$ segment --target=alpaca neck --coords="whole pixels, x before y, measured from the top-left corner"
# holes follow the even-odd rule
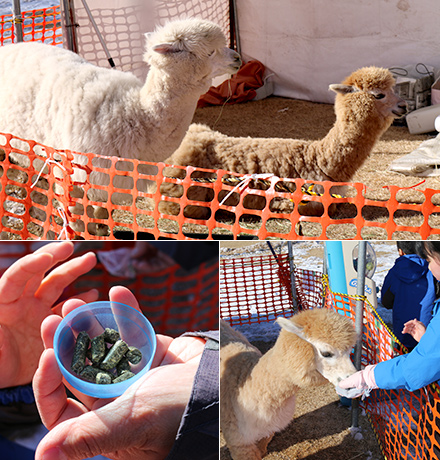
[[[344,120],[338,119],[327,135],[321,140],[312,142],[305,154],[308,162],[312,161],[319,166],[322,177],[316,180],[330,180],[342,182],[350,180],[371,152],[375,144],[383,133],[390,125],[392,121],[391,116],[387,119],[377,117],[373,119],[367,116],[364,120],[355,119],[348,114]]]
[[[148,74],[145,84],[140,92],[141,108],[150,127],[148,131],[149,143],[154,146],[154,151],[142,153],[144,161],[163,161],[177,149],[183,138],[193,117],[202,90],[192,83],[185,83],[184,79],[177,79],[156,69],[152,68]]]
[[[314,369],[314,365],[309,366],[305,360],[314,363],[314,353],[312,347],[292,334],[287,335],[282,331],[274,347],[262,356],[251,372],[243,388],[247,399],[254,399],[254,407],[260,407],[262,412],[275,412],[283,407],[284,403],[293,397],[300,387],[306,387],[310,385],[323,383],[323,377]],[[260,398],[264,387],[264,398]]]

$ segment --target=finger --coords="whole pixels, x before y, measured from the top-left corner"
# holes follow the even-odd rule
[[[75,298],[71,298],[73,299],[69,299],[65,302],[64,303],[62,307],[62,315],[63,317],[67,316],[70,312],[74,310],[80,306],[84,305],[86,302],[81,299]]]
[[[88,291],[75,296],[75,299],[81,300],[86,303],[88,303],[95,302],[99,297],[99,291],[96,289],[92,289]],[[67,301],[63,301],[58,304],[54,307],[53,306],[52,310],[55,314],[62,315],[62,308],[64,304]]]
[[[96,264],[96,255],[90,252],[80,257],[72,259],[56,268],[44,279],[35,295],[37,297],[47,304],[52,305],[60,296],[66,287],[68,286],[80,276],[90,271]]]
[[[30,254],[21,258],[10,267],[6,271],[0,279],[0,301],[5,304],[12,303],[21,297],[26,290],[28,282],[35,277],[38,283],[44,275],[45,271],[49,269],[52,264],[53,259],[52,255],[45,253],[39,254]]]
[[[112,301],[125,304],[132,307],[136,309],[142,313],[138,302],[136,298],[132,292],[127,288],[123,286],[115,286],[110,289],[109,294],[109,299]]]
[[[82,414],[79,418],[66,420],[52,429],[40,442],[37,448],[35,456],[36,460],[55,459],[81,460],[85,458],[90,458],[103,453],[112,451],[111,447],[115,442],[115,437],[119,438],[118,431],[115,426],[109,426],[112,421],[108,419],[106,424],[94,411]],[[114,414],[114,421],[121,423],[116,414]],[[129,436],[125,436],[127,444]]]
[[[58,367],[53,349],[49,348],[43,352],[40,358],[39,366],[34,376],[33,383],[33,388],[37,405],[43,424],[49,429],[66,420],[72,418],[77,417],[85,413],[87,410],[82,404],[76,401],[68,399],[62,379],[62,375]]]
[[[55,242],[46,244],[35,251],[34,250],[34,254],[47,253],[51,254],[53,258],[54,264],[55,265],[61,261],[66,259],[72,255],[74,250],[74,246],[72,242],[68,241],[64,241],[62,242]]]
[[[53,341],[56,329],[63,319],[57,315],[50,315],[44,319],[41,325],[41,335],[45,349],[53,348]]]

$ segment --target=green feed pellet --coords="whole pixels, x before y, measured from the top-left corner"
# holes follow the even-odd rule
[[[82,331],[78,334],[72,360],[71,369],[83,379],[98,384],[108,384],[121,382],[133,377],[135,375],[131,370],[131,364],[138,364],[142,359],[142,354],[140,350],[135,347],[128,345],[125,341],[121,340],[119,332],[113,329],[107,328],[102,334],[91,339],[85,331]]]

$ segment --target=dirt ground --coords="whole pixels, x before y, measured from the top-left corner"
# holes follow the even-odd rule
[[[301,459],[314,460],[382,460],[383,457],[371,426],[364,412],[360,412],[359,421],[360,432],[352,428],[351,409],[342,405],[332,385],[329,383],[320,387],[300,391],[298,395],[296,409],[292,422],[283,431],[276,434],[268,447],[268,453],[264,460],[297,460]],[[228,258],[236,256],[240,257],[269,254],[268,248],[265,242],[221,241],[221,254]],[[313,243],[307,242],[299,242],[295,244],[302,247],[306,252],[306,257],[323,257],[322,249],[317,249]],[[221,436],[220,451],[220,460],[232,460],[222,436]],[[264,354],[274,343],[261,342],[253,342]],[[275,244],[275,252],[279,251]]]

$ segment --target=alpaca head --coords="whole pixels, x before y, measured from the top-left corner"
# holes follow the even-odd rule
[[[181,79],[186,76],[193,78],[195,82],[202,81],[207,83],[208,89],[213,77],[227,73],[232,74],[236,73],[242,64],[239,54],[226,47],[226,39],[220,27],[210,21],[192,18],[188,19],[172,21],[161,27],[157,28],[155,32],[146,35],[147,39],[147,50],[145,54],[145,60],[153,67],[159,68],[167,73],[176,73]]]
[[[394,78],[389,70],[383,68],[373,67],[364,67],[354,72],[340,84],[336,84],[330,85],[330,89],[337,93],[335,104],[335,109],[338,115],[339,106],[342,106],[344,111],[349,104],[356,106],[357,101],[361,108],[357,111],[360,116],[365,116],[366,112],[371,117],[379,118],[383,119],[387,128],[392,122],[394,118],[404,116],[407,112],[407,105],[405,101],[394,93],[394,88],[395,82]]]
[[[350,356],[351,351],[356,342],[356,334],[351,320],[331,310],[325,309],[313,309],[303,311],[288,319],[281,317],[277,319],[278,324],[286,331],[294,334],[312,346],[315,360],[313,364],[318,372],[335,386],[343,379],[353,374],[356,370],[351,361]]]

